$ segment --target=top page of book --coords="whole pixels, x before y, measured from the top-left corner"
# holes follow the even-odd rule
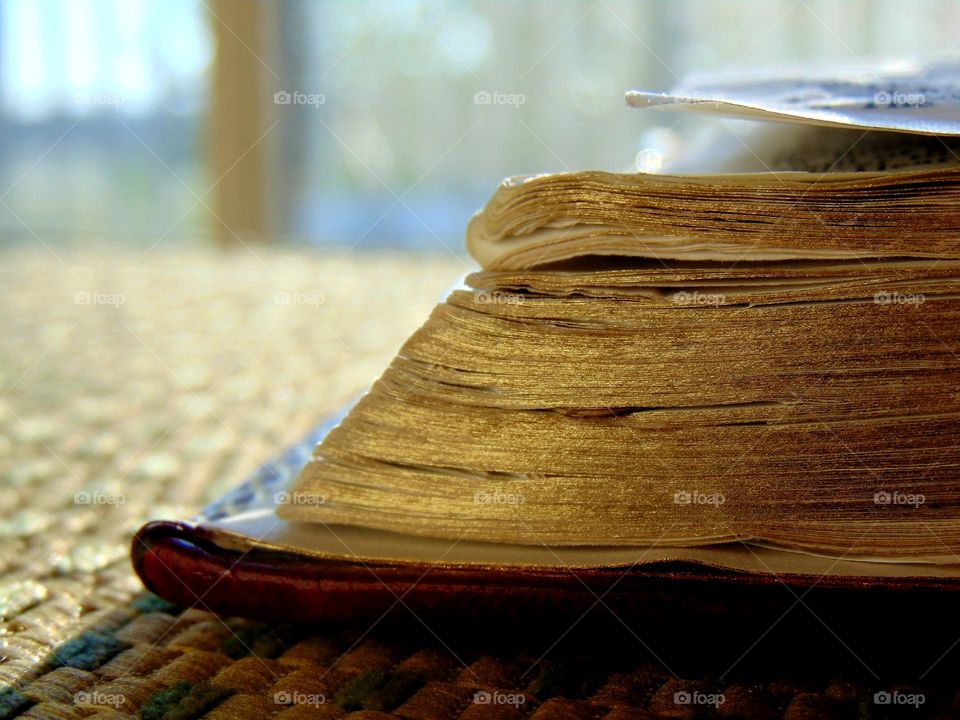
[[[702,112],[746,119],[775,120],[836,127],[869,129],[943,136],[960,136],[960,57],[932,62],[913,61],[881,62],[862,67],[794,68],[754,75],[741,73],[735,76],[694,76],[668,93],[638,90],[627,91],[627,104],[636,107],[655,107]]]

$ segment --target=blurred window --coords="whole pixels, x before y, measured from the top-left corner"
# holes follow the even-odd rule
[[[690,0],[458,0],[279,0],[244,6],[257,0],[5,0],[0,13],[0,238],[50,242],[112,236],[143,245],[190,241],[221,228],[209,209],[219,207],[204,195],[214,183],[205,128],[215,104],[211,94],[216,40],[235,42],[256,57],[257,76],[237,91],[255,93],[266,114],[256,154],[269,151],[270,164],[247,160],[232,172],[259,172],[263,180],[239,202],[269,204],[269,234],[350,248],[387,246],[461,252],[464,223],[505,176],[583,168],[646,170],[661,149],[677,147],[689,118],[626,109],[621,94],[628,87],[667,88],[688,72],[808,61],[858,63],[873,56],[930,55],[955,49],[960,6],[951,0],[833,2],[829,0],[729,0],[721,4]],[[243,40],[243,28],[230,26],[230,9],[253,6],[269,15],[269,40]]]

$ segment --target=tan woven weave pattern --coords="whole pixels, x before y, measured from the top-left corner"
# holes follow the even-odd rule
[[[0,290],[3,328],[0,338],[0,508],[0,682],[16,685],[42,671],[52,649],[86,628],[127,619],[123,605],[139,587],[127,562],[131,533],[147,519],[188,516],[303,434],[376,377],[409,333],[419,325],[446,288],[469,268],[459,258],[330,252],[322,255],[263,247],[231,253],[155,248],[148,252],[99,247],[92,250],[49,249],[38,245],[2,251]]]

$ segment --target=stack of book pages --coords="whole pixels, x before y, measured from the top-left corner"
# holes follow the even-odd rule
[[[321,441],[289,488],[261,503],[204,523],[234,549],[263,548],[304,557],[398,564],[510,568],[638,568],[668,562],[755,575],[857,578],[956,578],[960,573],[960,110],[957,66],[943,65],[884,73],[694,82],[670,94],[630,92],[627,101],[648,113],[697,112],[728,142],[697,147],[659,173],[569,172],[507,179],[469,224],[465,244],[481,268],[440,303],[367,393]],[[757,127],[751,135],[720,125],[717,115],[740,117]]]

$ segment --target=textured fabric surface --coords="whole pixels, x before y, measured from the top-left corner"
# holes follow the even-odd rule
[[[448,287],[470,268],[461,258],[330,252],[318,254],[261,246],[229,253],[188,249],[52,248],[38,244],[0,250],[0,464],[0,683],[16,685],[42,671],[50,649],[91,627],[124,619],[124,603],[141,587],[129,568],[129,542],[134,530],[148,519],[186,517],[234,485],[353,396],[375,378]]]
[[[0,252],[0,304],[4,326],[0,341],[0,508],[0,715],[39,718],[290,718],[579,718],[722,717],[781,718],[884,717],[893,709],[907,716],[956,716],[960,707],[953,684],[923,690],[923,708],[877,705],[876,691],[908,700],[916,688],[875,684],[843,675],[804,679],[769,668],[762,679],[669,671],[653,658],[633,630],[616,623],[575,652],[565,646],[566,630],[534,643],[520,631],[473,625],[468,617],[455,632],[437,632],[417,618],[356,628],[273,625],[211,615],[199,598],[192,608],[176,608],[142,591],[128,564],[131,533],[147,519],[188,515],[232,486],[347,400],[381,371],[405,337],[422,322],[442,291],[468,268],[458,258],[410,258],[395,254],[323,256],[262,247],[232,255],[181,249],[136,252],[107,249],[76,251],[38,247]]]
[[[713,717],[744,718],[825,718],[888,717],[869,686],[840,677],[814,682],[785,677],[760,683],[716,682],[709,679],[677,679],[654,662],[611,660],[607,655],[543,657],[530,653],[523,640],[491,652],[475,629],[464,641],[478,650],[455,648],[428,632],[409,639],[393,634],[381,639],[366,630],[280,626],[215,616],[195,608],[183,611],[145,594],[104,614],[97,626],[58,647],[51,667],[27,684],[0,694],[0,712],[34,718],[141,717],[155,720],[187,718],[389,718],[422,719],[520,718],[623,719]],[[909,707],[903,717],[955,717],[960,708],[957,690],[948,686],[935,693],[926,688],[922,710]],[[886,690],[907,697],[914,689],[902,687]]]

